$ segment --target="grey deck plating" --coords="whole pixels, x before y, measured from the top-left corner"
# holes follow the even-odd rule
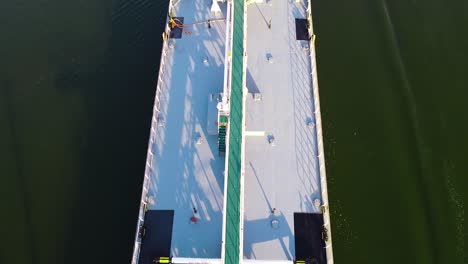
[[[182,38],[165,40],[149,148],[132,264],[136,264],[140,253],[150,262],[155,255],[167,253],[140,252],[141,241],[139,234],[143,230],[145,210],[174,210],[172,235],[169,255],[181,263],[224,263],[223,256],[235,254],[234,263],[290,263],[295,260],[308,261],[317,255],[322,262],[333,263],[329,222],[328,199],[324,161],[314,42],[296,39],[296,32],[301,32],[302,39],[313,33],[313,27],[296,31],[296,18],[307,19],[308,23],[312,21],[310,14],[310,2],[297,1],[281,1],[269,0],[265,3],[259,0],[231,0],[243,7],[248,4],[247,14],[237,21],[247,21],[247,28],[240,22],[233,25],[247,41],[242,52],[225,51],[226,31],[226,21],[212,21],[226,16],[226,3],[219,3],[223,14],[216,18],[210,10],[212,0],[172,0],[172,16],[183,18]],[[235,225],[231,224],[229,233],[223,225],[224,200],[226,159],[218,155],[218,130],[216,102],[209,100],[210,95],[219,93],[231,84],[229,66],[224,73],[225,62],[247,54],[246,72],[238,64],[234,70],[245,75],[247,89],[242,122],[232,116],[238,129],[242,124],[241,150],[236,152],[241,158],[238,187],[235,194],[240,196],[240,205],[235,208]],[[294,220],[294,213],[320,213],[324,215],[315,215],[314,240],[308,240],[311,235],[303,230],[311,226]],[[240,236],[241,245],[236,244],[223,248],[223,239]],[[198,218],[197,224],[189,222],[192,215]],[[310,248],[321,254],[307,255]],[[236,8],[235,15],[239,16],[243,8]],[[169,239],[162,243],[166,252]],[[235,106],[239,112],[239,94]],[[201,23],[210,20],[211,27]],[[238,37],[233,45],[240,45]],[[299,235],[295,242],[295,228]]]
[[[252,4],[248,7],[247,56],[247,88],[251,94],[259,92],[263,98],[259,101],[254,100],[252,94],[246,98],[246,131],[265,131],[265,136],[247,136],[245,142],[244,258],[262,260],[295,260],[294,231],[294,212],[317,212],[320,210],[312,204],[315,199],[321,199],[316,137],[313,100],[312,95],[311,63],[310,52],[302,47],[308,45],[308,41],[296,41],[295,18],[306,18],[306,10],[303,2],[298,3],[290,1],[269,1],[269,3]],[[270,222],[277,218],[279,225],[277,229],[273,229]],[[268,135],[274,137],[274,146],[268,142]],[[275,216],[270,213],[276,207]],[[271,18],[271,30],[268,26]],[[273,63],[267,60],[271,56]]]
[[[225,29],[225,22],[212,23],[210,30],[206,24],[188,27],[189,33],[183,35],[181,39],[171,40],[175,47],[167,49],[168,54],[163,76],[163,85],[161,85],[161,112],[159,116],[165,126],[158,126],[155,143],[152,147],[152,163],[151,182],[148,194],[149,209],[163,209],[174,210],[174,221],[171,251],[171,255],[175,257],[198,258],[221,258],[221,242],[224,181],[223,183],[224,158],[218,156],[217,135],[208,135],[207,126],[208,96],[212,93],[219,93],[223,87]],[[184,23],[188,24],[213,19],[208,1],[182,1],[175,4],[175,16],[184,17]],[[193,207],[197,208],[199,221],[193,225],[189,220],[193,213]],[[202,144],[196,144],[198,136],[202,138]],[[221,5],[223,12],[225,12],[225,5]],[[204,62],[205,56],[209,62]]]

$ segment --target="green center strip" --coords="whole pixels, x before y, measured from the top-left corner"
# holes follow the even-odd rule
[[[231,80],[230,113],[230,122],[228,164],[226,215],[225,252],[225,264],[239,264],[240,248],[240,190],[241,162],[242,127],[243,109],[242,105],[243,91],[243,77],[244,31],[244,0],[234,0],[233,17],[232,61]]]

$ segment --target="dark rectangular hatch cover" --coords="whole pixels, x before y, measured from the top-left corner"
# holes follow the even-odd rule
[[[161,257],[170,257],[170,253],[171,245],[173,224],[174,210],[150,210],[145,213],[144,229],[139,258],[139,264],[154,264],[153,259]]]
[[[323,223],[323,215],[315,213],[294,213],[295,246],[296,260],[304,261],[308,264],[326,264],[326,258],[325,243],[322,237]]]
[[[297,18],[295,19],[296,31],[296,39],[299,40],[309,40],[310,38],[308,31],[308,23],[307,19],[303,19]]]
[[[172,18],[176,24],[177,25],[172,27],[169,35],[170,38],[179,39],[181,39],[183,34],[183,29],[184,17],[174,17]]]

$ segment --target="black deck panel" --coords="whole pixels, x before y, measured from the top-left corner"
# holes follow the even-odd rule
[[[178,39],[182,38],[183,32],[183,28],[175,27],[171,29],[169,36],[171,38]],[[178,26],[183,26],[184,18],[185,17],[173,17],[173,18],[175,22]]]
[[[323,218],[323,214],[313,213],[294,213],[294,221],[295,243],[296,260],[302,260],[310,264],[326,264],[326,256],[325,243],[322,238]]]
[[[170,251],[171,245],[173,224],[174,210],[150,210],[146,212],[144,224],[145,228],[145,234],[142,241],[139,258],[139,264],[153,264],[153,260],[158,257],[170,257]]]
[[[299,40],[310,40],[310,37],[308,31],[308,23],[307,19],[301,19],[297,18],[295,19],[296,31],[296,39]]]

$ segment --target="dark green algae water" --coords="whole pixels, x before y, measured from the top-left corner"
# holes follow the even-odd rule
[[[0,232],[0,263],[130,263],[149,128],[167,1],[49,1],[5,1],[0,3]],[[468,73],[467,2],[463,0],[441,1],[322,0],[313,2],[315,30],[317,34],[317,54],[331,208],[335,263],[467,263],[465,238],[464,193],[467,188],[468,160],[467,123]]]
[[[468,93],[467,57],[468,37],[466,28],[468,11],[466,1],[394,1],[338,0],[334,1],[314,1],[314,23],[317,34],[317,57],[325,140],[335,258],[338,263],[466,263],[466,235],[463,196],[468,187],[467,116],[466,100]]]
[[[152,1],[50,1],[23,1],[0,2],[0,121],[0,170],[1,180],[0,263],[129,263],[134,239],[141,190],[157,72],[161,48],[161,36],[168,2]]]

